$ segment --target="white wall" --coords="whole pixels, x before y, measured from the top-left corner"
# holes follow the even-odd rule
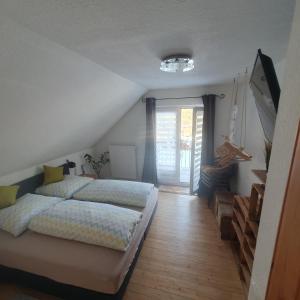
[[[282,207],[292,156],[300,115],[300,84],[300,6],[300,0],[297,0],[295,13],[286,62],[286,66],[283,89],[280,101],[279,108],[273,142],[273,148],[271,158],[261,219],[256,250],[249,295],[249,300],[264,300],[265,296],[274,249]]]
[[[96,149],[98,153],[108,150],[109,144],[119,144],[136,145],[137,149],[137,158],[138,178],[141,178],[143,169],[145,146],[146,125],[145,112],[145,103],[138,101],[120,121],[111,128],[97,144]],[[223,135],[228,135],[229,118],[228,118],[231,95],[231,85],[222,85],[220,86],[195,87],[176,89],[153,90],[148,92],[145,97],[154,97],[156,98],[171,97],[199,96],[206,93],[222,93],[226,94],[226,99],[217,99],[216,114],[216,125],[215,142],[218,147],[223,141]],[[109,167],[105,167],[104,176],[110,176],[110,172]]]
[[[123,145],[135,145],[137,154],[137,167],[138,179],[140,179],[142,175],[145,146],[146,123],[145,122],[145,104],[140,100],[103,136],[103,137],[96,145],[95,149],[98,154],[108,150],[110,144]],[[103,170],[103,176],[107,177],[111,176],[110,168],[108,164]]]
[[[45,162],[39,164],[26,169],[15,172],[5,176],[0,177],[0,185],[10,185],[18,182],[38,174],[43,172],[43,165],[58,166],[64,164],[68,160],[76,163],[76,167],[75,171],[76,175],[82,174],[81,166],[84,165],[85,169],[89,170],[89,166],[88,166],[83,158],[84,154],[88,153],[94,155],[94,148],[89,148],[79,152],[73,153],[53,160]]]
[[[260,182],[254,174],[253,175],[252,169],[266,169],[265,158],[265,137],[259,117],[255,102],[255,100],[249,85],[250,75],[249,73],[247,76],[243,75],[240,80],[238,99],[238,118],[236,124],[236,128],[237,130],[235,144],[240,145],[240,137],[242,125],[242,103],[245,89],[246,89],[246,95],[245,99],[246,103],[246,117],[243,121],[246,121],[246,133],[244,141],[241,145],[245,147],[245,151],[252,155],[251,161],[240,162],[238,165],[238,171],[235,185],[237,193],[244,195],[250,195],[251,187],[254,182]],[[284,59],[278,63],[274,62],[276,73],[281,87],[284,73],[285,60]],[[268,53],[266,54],[272,57],[272,53]]]
[[[86,148],[94,145],[101,137],[137,100],[146,90],[142,87],[121,77],[85,58],[20,26],[3,15],[0,10],[0,154],[0,176],[6,175]]]
[[[174,89],[154,90],[148,92],[146,96],[149,97],[161,98],[168,97],[183,97],[188,96],[195,97],[210,93],[217,94],[225,94],[225,98],[216,100],[215,130],[215,147],[216,147],[222,144],[224,139],[223,136],[228,135],[229,121],[229,110],[231,98],[231,84],[222,84],[224,85],[212,86],[201,86],[185,88],[178,89]]]
[[[245,87],[247,92],[246,103],[247,106],[245,150],[249,152],[253,157],[251,161],[247,162],[241,162],[238,167],[238,172],[236,180],[233,184],[233,189],[241,194],[249,195],[252,183],[259,181],[252,172],[251,169],[265,169],[264,146],[264,136],[253,96],[249,86],[249,78],[240,77],[238,98],[239,116],[236,125],[237,131],[235,144],[240,145],[241,112],[242,110],[241,105],[243,98]],[[146,131],[145,118],[145,104],[139,101],[111,130],[107,132],[103,138],[99,142],[96,147],[98,153],[108,150],[109,144],[131,144],[137,146],[137,156],[138,172],[139,178],[141,178],[143,166],[145,135]],[[226,95],[225,99],[216,99],[215,130],[215,147],[220,146],[224,140],[224,136],[229,136],[229,125],[231,109],[232,95],[232,82],[226,84],[217,86],[195,87],[176,89],[154,90],[148,92],[145,97],[153,97],[158,98],[171,97],[199,96],[206,93],[223,93]],[[282,82],[282,78],[284,66],[284,61],[275,64],[275,66],[280,83]],[[105,176],[110,176],[109,167],[106,167]]]

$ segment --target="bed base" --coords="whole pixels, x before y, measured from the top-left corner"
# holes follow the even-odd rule
[[[107,294],[94,291],[70,285],[61,283],[48,278],[27,272],[3,266],[0,266],[0,282],[8,282],[17,284],[23,287],[29,288],[51,295],[67,300],[121,300],[123,297],[137,261],[140,253],[142,249],[143,243],[146,237],[148,232],[157,208],[157,202],[142,239],[141,240],[139,246],[132,263],[130,267],[120,288],[116,294]]]

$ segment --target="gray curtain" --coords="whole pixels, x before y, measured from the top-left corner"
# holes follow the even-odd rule
[[[203,121],[202,138],[202,143],[201,162],[201,166],[214,164],[214,135],[215,113],[215,105],[216,95],[212,94],[202,96],[203,103],[204,107]],[[198,195],[206,194],[206,189],[201,182],[201,173],[200,178],[199,186]]]
[[[156,156],[156,98],[146,98],[146,132],[145,151],[144,166],[142,178],[143,182],[152,183],[157,186],[157,179]]]

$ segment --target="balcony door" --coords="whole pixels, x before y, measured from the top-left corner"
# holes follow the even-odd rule
[[[190,187],[194,190],[196,175],[197,171],[194,170],[199,164],[193,160],[197,157],[199,161],[199,146],[201,152],[201,140],[199,145],[199,137],[202,138],[199,134],[199,124],[202,122],[199,122],[199,111],[203,112],[199,108],[183,107],[162,107],[157,109],[156,122],[156,136],[157,162],[158,180],[160,184],[169,185],[185,186]]]
[[[160,184],[170,184],[179,185],[179,176],[178,153],[178,132],[180,121],[177,108],[158,108],[156,116],[156,136],[157,166],[158,180]]]

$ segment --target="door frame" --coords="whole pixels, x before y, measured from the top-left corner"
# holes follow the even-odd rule
[[[300,167],[299,159],[300,155],[300,123],[299,121],[297,134],[287,183],[285,193],[275,246],[266,295],[266,300],[292,299],[297,292],[297,299],[299,299],[300,266],[299,255],[300,245],[299,241],[300,227],[300,214],[299,195]]]
[[[190,181],[190,193],[191,195],[195,193],[194,190],[194,181],[195,163],[195,145],[196,141],[195,141],[197,126],[197,112],[200,111],[204,112],[204,108],[199,106],[195,106],[194,108],[193,106],[193,118],[192,137],[192,141],[191,158],[191,162]],[[201,164],[200,167],[201,169]],[[199,171],[200,173],[200,170]]]
[[[181,105],[176,106],[171,105],[169,106],[156,107],[156,112],[171,111],[176,111],[176,173],[176,177],[174,181],[173,182],[163,181],[159,181],[159,184],[166,185],[171,185],[185,187],[191,187],[191,180],[189,184],[180,182],[180,167],[181,155],[180,151],[181,133],[181,109],[192,109],[193,113],[192,126],[194,126],[194,110],[199,107],[191,106],[187,106]],[[191,158],[190,174],[192,170],[192,150],[191,152]],[[193,142],[193,131],[192,133],[192,144]],[[159,169],[157,164],[157,170]]]
[[[195,162],[194,158],[195,154],[195,142],[196,124],[196,120],[197,108],[193,108],[193,117],[192,134],[192,141],[191,158],[191,163],[190,180],[190,194],[193,194],[193,181],[192,181],[194,177],[194,166]]]
[[[179,174],[180,171],[178,165],[178,147],[180,147],[178,141],[178,131],[180,127],[180,120],[177,118],[180,116],[178,112],[178,107],[172,106],[168,106],[164,107],[157,107],[156,109],[156,113],[159,112],[175,112],[176,114],[176,145],[175,164],[175,168],[174,177],[166,177],[159,181],[159,184],[166,185],[180,185],[180,182],[178,182],[179,177],[180,173]],[[158,164],[157,166],[157,170],[159,170]],[[157,130],[156,133],[154,134],[157,134]],[[178,124],[179,122],[179,126]]]

